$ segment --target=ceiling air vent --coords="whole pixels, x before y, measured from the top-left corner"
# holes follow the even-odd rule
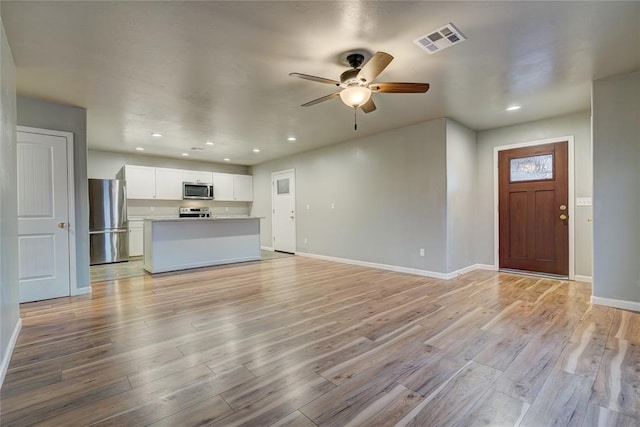
[[[413,42],[430,54],[435,53],[466,40],[465,37],[451,22],[443,27],[426,35],[420,37]]]

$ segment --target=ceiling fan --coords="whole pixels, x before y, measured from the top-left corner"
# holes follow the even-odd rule
[[[305,108],[339,96],[346,105],[355,109],[360,108],[366,113],[376,110],[376,105],[371,97],[372,92],[383,93],[424,93],[428,91],[429,83],[384,82],[374,83],[374,81],[390,63],[393,59],[393,55],[383,52],[377,52],[362,66],[365,58],[362,53],[357,52],[347,54],[346,59],[352,68],[342,73],[339,81],[300,73],[290,73],[289,76],[336,86],[343,88],[339,91],[313,100],[301,105]]]

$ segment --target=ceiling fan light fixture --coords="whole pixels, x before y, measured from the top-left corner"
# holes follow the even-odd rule
[[[339,95],[344,104],[350,107],[355,108],[359,107],[363,105],[368,102],[371,96],[371,89],[365,86],[353,86],[343,89],[339,94]]]

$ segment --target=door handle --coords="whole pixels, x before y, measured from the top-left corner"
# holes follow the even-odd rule
[[[294,218],[293,214],[292,216],[290,216],[291,219],[295,219]]]
[[[59,224],[58,222],[58,228],[61,228],[62,229],[66,227],[68,225],[64,222],[60,222]]]
[[[568,218],[567,215],[563,214],[561,214],[559,218],[563,221],[564,221]]]

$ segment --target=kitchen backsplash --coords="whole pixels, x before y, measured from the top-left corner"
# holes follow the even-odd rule
[[[128,200],[127,217],[137,217],[149,218],[154,217],[178,217],[178,212],[180,207],[208,207],[214,216],[219,215],[249,215],[250,209],[248,202],[231,202],[199,201],[195,200],[187,201],[170,201],[148,200]]]

